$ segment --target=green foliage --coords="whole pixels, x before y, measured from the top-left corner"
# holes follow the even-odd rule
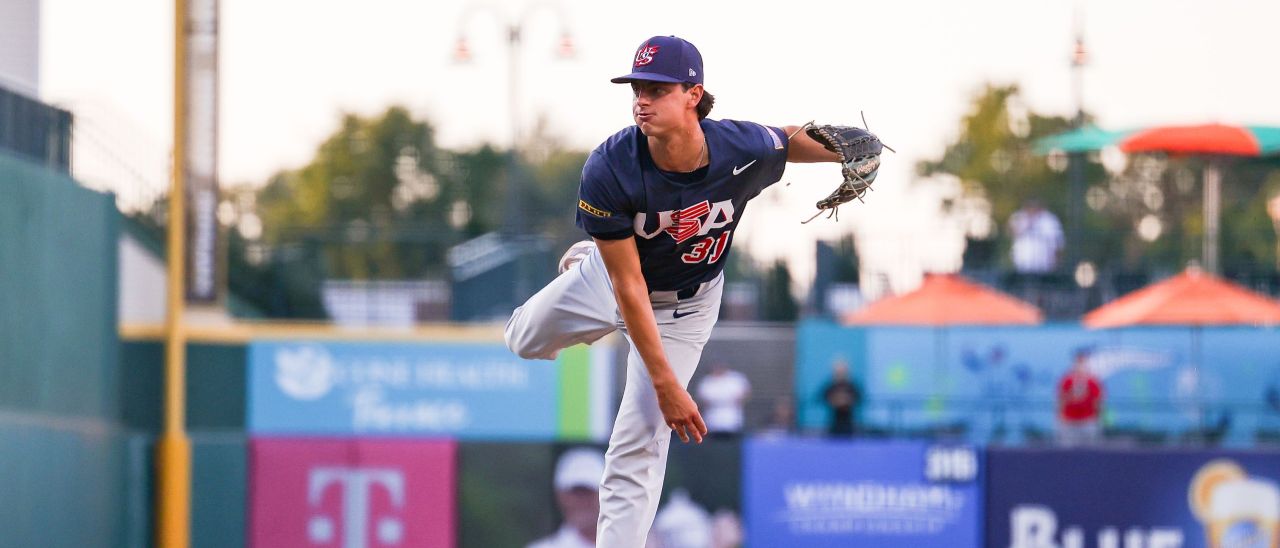
[[[997,232],[987,241],[970,241],[976,252],[966,254],[966,258],[999,261],[999,265],[1009,268],[1008,255],[1010,236],[1005,228],[1010,215],[1030,199],[1037,199],[1062,221],[1070,246],[1069,210],[1070,198],[1069,171],[1052,169],[1049,158],[1035,154],[1033,147],[1035,140],[1069,130],[1072,122],[1061,116],[1046,116],[1019,107],[1019,88],[1015,85],[1000,86],[988,85],[975,97],[969,111],[961,119],[959,136],[946,148],[941,159],[921,161],[916,168],[921,175],[950,174],[960,179],[967,195],[988,201]],[[1123,231],[1118,232],[1115,221],[1083,207],[1082,234],[1075,251],[1083,259],[1104,262],[1116,253],[1123,238]],[[1095,155],[1081,155],[1085,184],[1102,182],[1107,175]],[[983,264],[967,266],[991,267],[997,265]]]
[[[761,319],[768,321],[794,321],[798,318],[799,307],[791,292],[791,277],[785,261],[778,259],[768,270],[763,281],[761,300]]]
[[[1088,199],[1082,209],[1082,232],[1073,254],[1112,271],[1175,271],[1200,258],[1204,232],[1202,174],[1208,159],[1201,157],[1168,157],[1156,154],[1129,155],[1123,170],[1113,175],[1104,171],[1096,152],[1077,156],[1084,162],[1083,179]],[[1069,231],[1070,170],[1050,170],[1051,158],[1033,154],[1031,145],[1037,139],[1069,130],[1069,120],[1026,111],[1024,124],[1015,116],[1018,92],[1017,86],[987,86],[974,100],[970,110],[961,120],[959,137],[948,146],[940,159],[921,162],[917,170],[924,176],[945,172],[961,179],[968,194],[989,200],[996,225],[1003,228],[1010,214],[1029,198],[1037,198],[1061,219],[1068,232],[1068,246],[1073,245]],[[1266,200],[1280,192],[1279,161],[1272,159],[1221,160],[1223,171],[1220,253],[1223,271],[1274,271],[1276,263],[1275,228],[1265,210]],[[965,259],[982,260],[994,250],[1007,267],[1009,235],[1002,231],[991,241],[971,241]],[[1142,224],[1161,227],[1156,238],[1142,237],[1138,228]]]
[[[835,268],[831,281],[838,283],[851,283],[856,284],[861,283],[858,257],[854,235],[850,234],[842,237],[833,247],[836,255]]]
[[[444,150],[435,143],[433,127],[426,121],[413,119],[406,109],[394,106],[377,116],[342,115],[338,129],[319,146],[312,160],[300,168],[275,173],[252,197],[252,212],[262,221],[262,237],[250,242],[233,232],[228,239],[229,286],[275,317],[323,317],[318,290],[325,279],[386,280],[448,278],[447,252],[453,245],[506,226],[511,207],[519,207],[518,232],[551,236],[553,246],[564,247],[583,236],[572,224],[577,185],[586,153],[544,146],[534,162],[488,145],[465,151]],[[517,194],[509,185],[520,184],[519,204],[507,204]],[[507,175],[514,169],[514,184]]]
[[[339,279],[406,278],[432,273],[450,239],[438,230],[445,226],[443,215],[452,191],[443,184],[447,160],[433,144],[433,131],[427,123],[413,121],[406,110],[395,106],[376,119],[365,119],[349,114],[343,117],[338,131],[320,145],[313,160],[303,168],[276,174],[258,196],[258,213],[263,221],[265,242],[276,247],[314,238],[325,245],[322,254],[326,276]]]
[[[552,249],[563,250],[574,242],[588,238],[574,223],[577,206],[578,185],[588,152],[557,149],[551,151],[525,171],[533,192],[525,194],[527,203],[524,217],[528,225],[525,229],[529,233],[542,235],[552,242]]]
[[[1009,105],[1018,98],[1017,86],[988,86],[975,99],[969,111],[961,120],[959,138],[947,147],[940,160],[920,162],[917,170],[923,175],[947,173],[955,176],[982,193],[991,202],[993,215],[999,220],[1005,219],[1027,199],[1038,198],[1050,209],[1063,216],[1066,210],[1065,180],[1062,175],[1051,172],[1044,158],[1033,154],[1031,146],[1034,139],[1070,129],[1070,121],[1060,117],[1046,117],[1028,112],[1024,121],[1011,115]]]
[[[338,130],[319,147],[313,160],[303,168],[277,173],[259,193],[256,205],[264,226],[264,242],[276,249],[311,241],[318,250],[323,277],[337,279],[387,279],[442,278],[447,274],[445,257],[450,246],[504,226],[505,202],[515,194],[508,186],[509,154],[486,145],[473,150],[458,152],[440,149],[434,142],[434,131],[428,122],[413,120],[405,108],[393,107],[374,119],[345,114]],[[515,184],[523,185],[521,211],[526,233],[560,230],[562,239],[568,239],[568,226],[584,153],[554,150],[538,166],[516,161]]]
[[[1277,240],[1280,223],[1272,219],[1267,211],[1268,202],[1280,195],[1280,159],[1265,159],[1243,160],[1228,164],[1224,171],[1223,190],[1223,216],[1221,240],[1222,264],[1224,272],[1274,272],[1280,268],[1277,245]]]

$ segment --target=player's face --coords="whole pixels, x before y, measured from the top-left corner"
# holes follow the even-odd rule
[[[637,125],[646,136],[657,136],[688,123],[700,97],[701,86],[694,86],[684,91],[682,84],[642,81],[631,82],[633,93],[633,117]],[[691,118],[696,122],[696,114]]]

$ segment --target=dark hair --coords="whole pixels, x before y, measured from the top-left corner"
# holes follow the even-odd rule
[[[705,119],[709,114],[713,107],[715,101],[715,97],[704,89],[704,93],[696,107],[696,110],[699,120]],[[695,84],[684,82],[682,85],[683,90],[687,91],[692,88]]]

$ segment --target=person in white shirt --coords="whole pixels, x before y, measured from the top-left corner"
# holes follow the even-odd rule
[[[667,501],[657,513],[650,541],[646,544],[646,548],[711,548],[712,544],[713,525],[711,515],[700,505],[694,501],[685,489],[675,489],[670,494]]]
[[[724,362],[715,362],[710,373],[701,380],[697,388],[697,395],[699,402],[703,407],[703,415],[709,434],[714,437],[732,437],[742,433],[744,422],[743,406],[750,393],[750,384],[746,376],[739,372],[731,369]]]
[[[1028,199],[1022,208],[1012,214],[1008,222],[1008,226],[1013,238],[1011,256],[1016,271],[1020,273],[1039,274],[1051,272],[1057,268],[1060,254],[1064,243],[1063,230],[1059,219],[1051,212],[1045,209],[1037,199]]]
[[[599,508],[599,486],[604,473],[604,457],[602,451],[592,448],[580,447],[564,452],[557,463],[554,479],[556,503],[563,517],[563,523],[555,533],[532,543],[526,548],[590,548],[595,546]]]

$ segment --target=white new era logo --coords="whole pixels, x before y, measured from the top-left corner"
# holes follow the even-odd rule
[[[689,76],[692,77],[696,76],[696,72],[691,68],[689,68]]]

